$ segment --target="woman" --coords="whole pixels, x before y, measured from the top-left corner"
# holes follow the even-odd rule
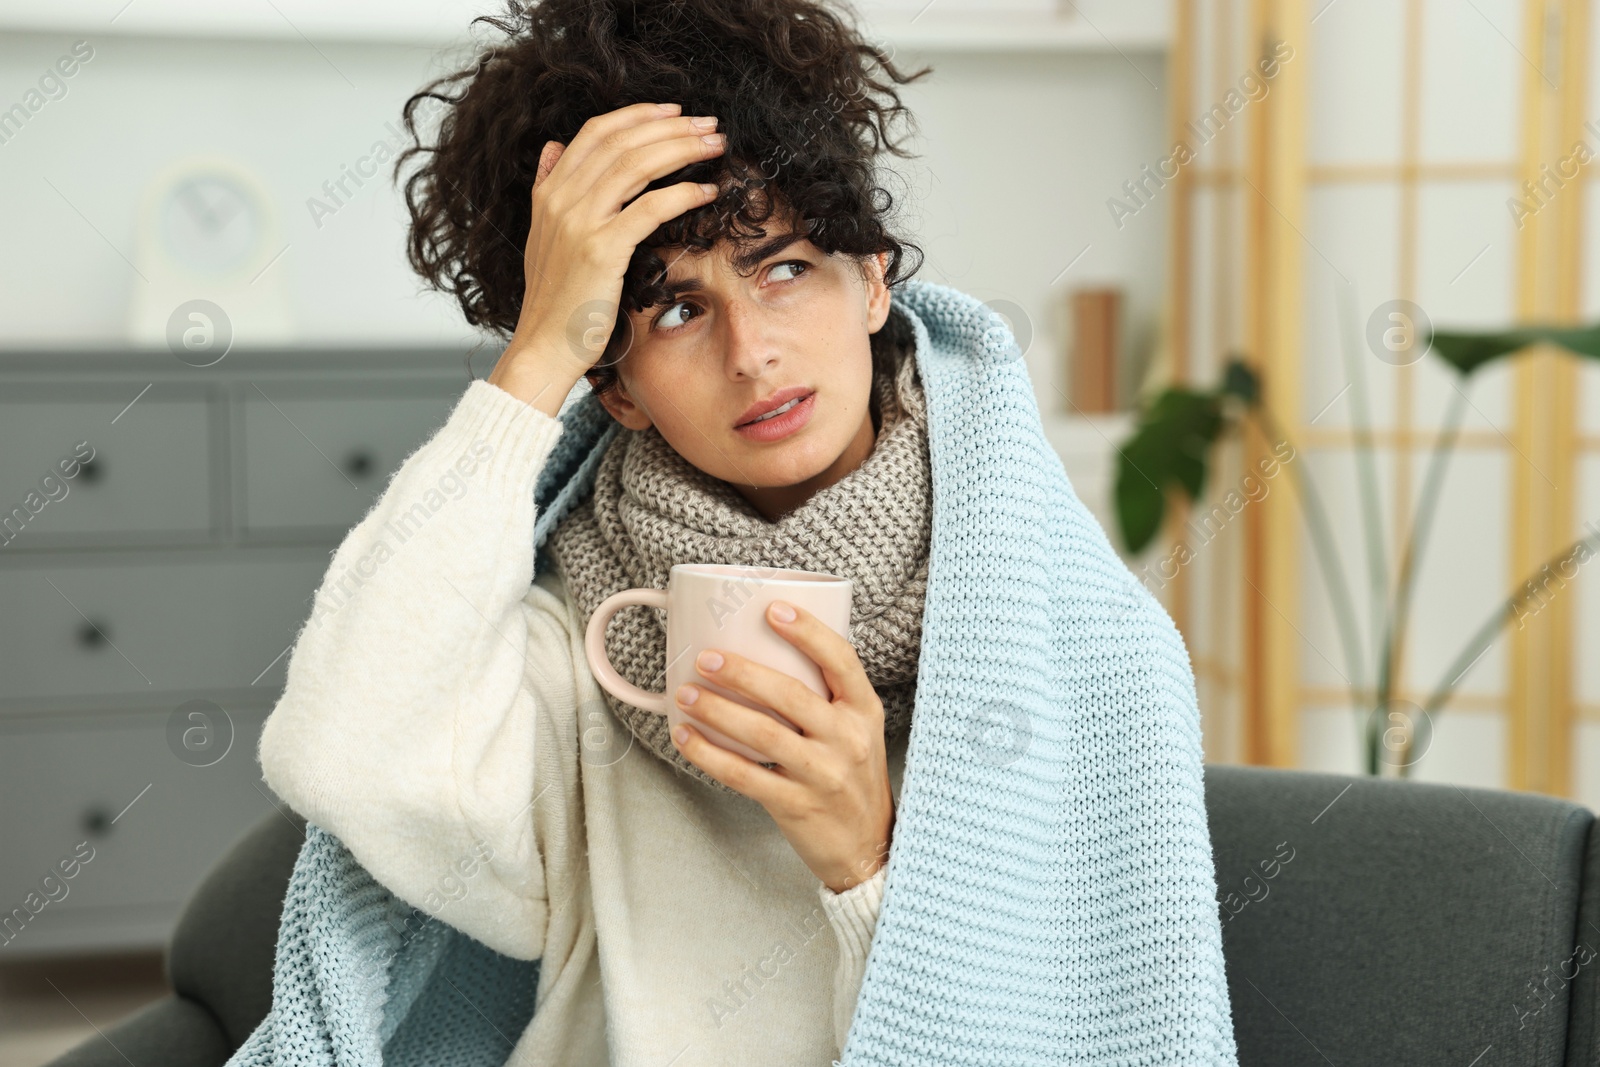
[[[437,147],[407,184],[413,265],[435,286],[456,293],[468,320],[510,336],[490,376],[469,385],[445,425],[401,466],[377,504],[341,545],[290,660],[286,692],[265,725],[259,752],[267,783],[300,813],[337,836],[383,886],[501,953],[541,963],[536,1012],[510,1059],[520,1063],[828,1064],[843,1048],[880,904],[914,696],[931,515],[926,416],[908,327],[890,301],[905,247],[884,224],[892,199],[876,185],[873,164],[907,76],[814,0],[550,1],[494,22],[510,39],[407,103],[407,124],[424,98],[447,102]],[[830,703],[787,676],[731,654],[698,673],[785,714],[802,732],[693,685],[675,695],[685,712],[769,757],[759,764],[602,693],[584,660],[583,633],[595,605],[620,588],[661,586],[677,562],[726,562],[828,571],[855,581],[849,641],[804,611],[767,622],[820,665],[835,697]],[[563,518],[548,545],[556,568],[534,580],[535,484],[563,430],[555,415],[582,378],[624,429],[601,459],[592,496]],[[636,685],[661,688],[665,634],[653,612],[619,613],[606,635],[611,662]]]
[[[1130,1063],[1236,1064],[1204,801],[1198,707],[1183,638],[1075,495],[1045,434],[1018,346],[991,309],[961,291],[906,277],[873,166],[906,77],[817,0],[552,0],[496,23],[511,39],[410,101],[443,100],[441,134],[407,187],[413,266],[509,342],[488,379],[474,382],[337,551],[259,744],[266,779],[311,824],[285,896],[270,1013],[235,1057],[239,1067],[462,1062],[568,1065],[829,1064],[850,1042],[852,1062],[1120,1067]],[[693,685],[675,699],[688,716],[767,757],[751,761],[608,696],[589,674],[582,637],[596,605],[621,588],[660,587],[680,561],[788,567],[842,574],[854,582],[848,640],[805,613],[763,620],[821,667],[833,699],[731,654],[695,670],[793,721],[798,731]],[[634,608],[607,626],[608,658],[636,686],[660,688],[667,655],[658,613]],[[1013,744],[991,745],[992,712],[1010,721]],[[694,117],[714,117],[727,142],[705,142]],[[582,378],[595,393],[564,403]]]

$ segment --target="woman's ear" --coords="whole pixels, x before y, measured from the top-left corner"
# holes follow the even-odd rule
[[[890,308],[890,292],[883,280],[887,270],[888,251],[881,251],[869,261],[865,288],[867,333],[876,333],[886,322]]]
[[[600,401],[613,418],[626,428],[632,430],[644,430],[653,425],[653,421],[643,409],[628,395],[620,377],[619,377],[612,388],[599,395]]]

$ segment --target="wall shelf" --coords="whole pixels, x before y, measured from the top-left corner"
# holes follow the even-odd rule
[[[990,52],[1143,53],[1164,53],[1169,40],[1165,23],[1151,21],[1138,24],[1108,24],[1097,19],[1092,23],[1081,18],[1016,15],[993,16],[957,15],[936,17],[931,14],[916,20],[884,18],[868,23],[872,31],[901,47],[930,51]]]
[[[88,0],[66,7],[39,4],[34,0],[0,0],[0,31],[61,33],[95,39],[106,35],[209,39],[321,41],[361,43],[399,43],[438,47],[484,39],[492,32],[483,26],[468,32],[473,17],[500,10],[487,0],[441,0],[380,4],[373,0],[350,0],[321,4],[306,0],[280,0],[275,4],[220,5],[192,0]],[[1121,8],[1066,15],[1021,11],[989,13],[933,10],[914,18],[898,12],[865,12],[861,21],[869,37],[885,38],[896,46],[920,51],[963,52],[1163,53],[1167,48],[1171,24],[1164,3],[1147,0]]]
[[[1041,412],[1041,420],[1047,433],[1057,445],[1071,451],[1096,451],[1108,446],[1108,442],[1119,443],[1130,435],[1137,422],[1137,414],[1129,409],[1114,412],[1090,414],[1082,414],[1071,412]]]

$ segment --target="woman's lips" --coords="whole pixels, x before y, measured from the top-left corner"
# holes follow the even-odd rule
[[[783,414],[735,427],[736,431],[750,440],[765,442],[781,439],[805,425],[811,416],[815,403],[814,391],[802,399]]]

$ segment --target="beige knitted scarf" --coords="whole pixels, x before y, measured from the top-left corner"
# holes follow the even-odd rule
[[[895,347],[894,371],[874,373],[872,403],[878,428],[873,449],[858,468],[775,521],[767,520],[729,483],[706,474],[681,457],[654,428],[619,433],[598,462],[593,492],[551,531],[551,554],[585,625],[599,604],[616,591],[639,587],[666,589],[670,568],[677,563],[711,563],[800,569],[839,575],[854,580],[849,637],[885,710],[885,739],[904,737],[911,720],[928,571],[932,499],[925,402],[910,342]],[[666,660],[665,610],[631,605],[616,612],[607,628],[605,649],[621,676],[649,691],[664,689]],[[725,792],[742,796],[687,760],[671,741],[665,717],[633,706],[605,692],[605,699],[615,715],[644,746],[685,773]]]

